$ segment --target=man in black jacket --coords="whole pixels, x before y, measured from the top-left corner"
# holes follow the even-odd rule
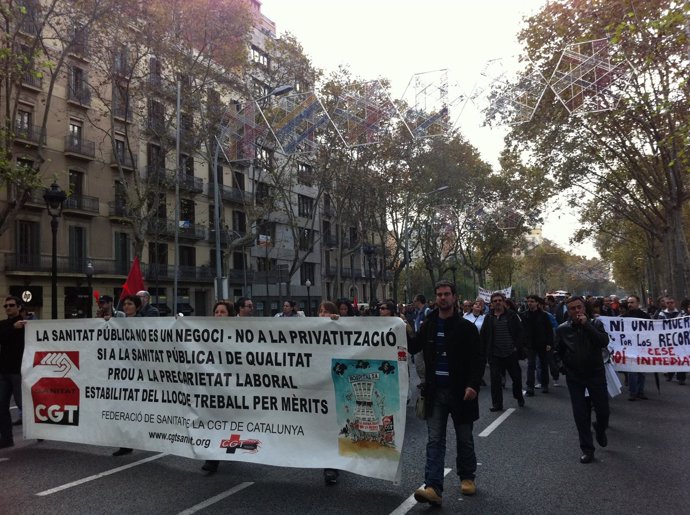
[[[645,374],[640,372],[628,372],[627,375],[628,379],[629,399],[631,401],[635,401],[639,399],[646,400],[649,398],[644,393],[645,379]],[[626,314],[621,316],[624,317],[647,319],[651,319],[650,315],[640,309],[640,298],[636,295],[628,295],[627,302],[628,309]]]
[[[19,298],[12,296],[8,296],[3,303],[8,319],[0,321],[0,448],[10,447],[14,445],[10,409],[10,400],[13,395],[18,408],[22,409],[21,386],[21,366],[24,349],[24,330],[25,322],[20,315],[21,302]]]
[[[566,301],[569,316],[569,320],[557,327],[555,349],[558,361],[562,363],[571,399],[572,410],[579,436],[580,447],[583,453],[580,459],[581,463],[590,463],[594,457],[594,447],[590,424],[594,427],[598,444],[602,447],[606,447],[608,442],[606,432],[608,427],[609,415],[608,395],[602,349],[607,347],[609,338],[600,320],[589,319],[586,313],[584,298],[575,295]],[[591,409],[592,405],[596,414],[596,422],[591,424]],[[585,396],[587,390],[589,397]]]
[[[417,490],[414,495],[416,501],[439,505],[442,501],[446,440],[446,428],[449,414],[452,418],[456,435],[457,451],[456,468],[461,481],[461,492],[466,495],[472,495],[476,492],[475,475],[477,464],[472,433],[473,422],[479,418],[478,397],[484,366],[478,332],[475,326],[463,318],[456,310],[456,286],[448,281],[440,281],[435,287],[437,309],[430,313],[415,336],[408,324],[409,354],[423,352],[425,367],[425,379],[423,391],[425,402],[425,412],[428,429],[428,441],[426,451],[425,487]]]
[[[528,310],[522,314],[524,325],[528,351],[527,386],[527,396],[534,396],[535,388],[535,377],[537,356],[539,358],[540,366],[540,374],[543,393],[548,393],[549,379],[549,355],[546,353],[550,350],[553,343],[553,328],[547,314],[542,310],[540,306],[543,302],[541,298],[537,295],[528,295],[527,300]]]
[[[483,349],[490,366],[492,406],[490,412],[503,411],[503,379],[506,372],[511,376],[513,396],[517,401],[519,406],[523,407],[525,402],[522,390],[522,372],[520,367],[519,360],[526,352],[524,345],[524,333],[521,318],[506,306],[505,295],[501,292],[494,292],[491,297],[491,303],[492,309],[483,322],[480,334]]]

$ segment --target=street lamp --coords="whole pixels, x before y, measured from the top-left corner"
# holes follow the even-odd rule
[[[214,220],[215,242],[216,248],[215,252],[216,260],[216,292],[217,298],[224,298],[223,293],[223,285],[221,261],[221,235],[220,231],[221,201],[221,197],[219,189],[218,170],[219,155],[222,150],[220,140],[218,136],[214,136],[215,146],[213,166],[214,204]],[[252,101],[257,102],[265,100],[273,96],[281,96],[293,90],[293,86],[289,85],[282,85],[276,87],[266,95]],[[224,129],[221,119],[221,124],[219,132],[222,136]]]
[[[453,278],[453,282],[456,286],[457,289],[457,285],[456,278],[457,264],[454,262],[453,262],[450,267],[449,267],[452,273]]]
[[[57,319],[57,240],[58,218],[62,215],[63,204],[67,197],[65,193],[55,181],[48,190],[47,187],[43,196],[46,203],[48,213],[51,217],[52,243],[51,283],[51,313],[52,319]]]
[[[93,293],[92,284],[92,280],[94,273],[94,267],[90,259],[86,264],[85,269],[85,273],[89,292],[88,297],[88,301],[86,315],[87,319],[92,317],[92,301]]]
[[[310,280],[308,278],[305,283],[305,285],[307,289],[307,295],[308,299],[307,306],[307,316],[311,316],[311,305],[310,288],[312,284]]]

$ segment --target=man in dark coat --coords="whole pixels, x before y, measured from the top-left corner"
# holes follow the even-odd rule
[[[608,443],[606,432],[609,420],[608,395],[602,349],[608,346],[609,338],[601,321],[588,318],[584,298],[575,295],[566,301],[570,320],[557,327],[555,346],[556,358],[562,365],[571,399],[572,410],[579,436],[580,447],[583,453],[579,461],[584,464],[592,462],[594,458],[594,447],[590,425],[594,426],[597,442],[602,447],[606,447]],[[591,424],[591,410],[592,406],[596,414],[596,422]]]
[[[440,281],[435,287],[437,309],[430,313],[415,336],[408,324],[409,350],[411,354],[423,352],[425,367],[425,379],[423,391],[428,432],[428,441],[426,451],[425,486],[414,493],[416,501],[440,506],[442,499],[446,442],[446,428],[449,414],[453,421],[457,442],[456,468],[461,481],[461,492],[466,495],[472,495],[476,492],[475,475],[477,464],[472,433],[473,422],[479,418],[478,394],[484,369],[484,359],[482,355],[478,332],[475,326],[463,318],[456,308],[457,297],[455,285],[448,281]]]
[[[10,400],[13,395],[18,408],[22,409],[21,386],[21,366],[25,343],[24,344],[25,323],[20,314],[21,300],[13,296],[7,296],[4,302],[4,308],[7,315],[7,319],[0,321],[0,448],[10,447],[14,445],[10,409]]]
[[[539,358],[542,393],[548,393],[549,381],[549,357],[548,353],[553,343],[553,329],[548,316],[540,307],[543,302],[539,295],[528,295],[527,300],[528,310],[522,314],[528,351],[527,386],[527,396],[534,396],[535,388],[535,377],[537,357]]]

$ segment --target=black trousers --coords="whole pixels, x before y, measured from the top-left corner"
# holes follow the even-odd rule
[[[515,352],[509,356],[505,357],[492,356],[490,361],[491,389],[492,404],[494,407],[503,408],[503,400],[502,381],[506,371],[511,377],[513,397],[518,400],[524,400],[522,389],[522,372],[517,357],[517,353]]]
[[[570,395],[573,414],[578,432],[581,451],[588,453],[594,453],[593,437],[591,429],[591,412],[593,407],[595,412],[597,424],[600,430],[608,428],[610,411],[609,407],[607,385],[604,371],[587,377],[577,377],[565,376]],[[589,392],[589,397],[585,397],[585,389]]]
[[[528,357],[527,378],[526,383],[528,390],[534,390],[535,382],[535,377],[537,357],[539,357],[540,372],[539,377],[543,388],[548,388],[549,382],[549,365],[547,352],[545,346],[538,349],[528,349]]]

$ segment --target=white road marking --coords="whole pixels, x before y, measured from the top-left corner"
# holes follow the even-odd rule
[[[508,408],[502,415],[493,422],[483,431],[477,436],[481,437],[487,437],[502,423],[516,410],[513,408]]]
[[[161,453],[138,461],[91,476],[44,491],[37,493],[36,496],[46,496],[95,480],[120,472],[127,469],[159,459],[168,455],[165,453]]]
[[[9,461],[9,458],[0,458],[0,462]]]
[[[414,494],[413,494],[404,501],[393,511],[392,511],[390,515],[403,515],[409,512],[410,509],[418,504],[419,504],[414,498]],[[444,468],[444,478],[452,469],[448,468]],[[423,483],[420,487],[421,488],[425,487]]]
[[[178,515],[190,515],[199,511],[236,493],[254,484],[253,482],[244,482],[226,491],[198,504],[187,509],[179,513]]]

